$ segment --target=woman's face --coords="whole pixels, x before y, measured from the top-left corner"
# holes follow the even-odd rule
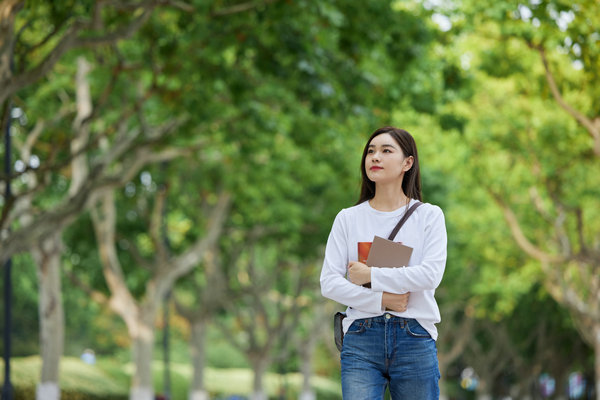
[[[383,183],[392,182],[401,178],[404,172],[411,168],[413,161],[413,156],[405,157],[399,145],[390,134],[384,133],[373,138],[368,146],[365,161],[365,168],[367,176],[370,180],[376,183]]]

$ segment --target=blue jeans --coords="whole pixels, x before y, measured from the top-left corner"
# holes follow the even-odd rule
[[[389,385],[392,400],[406,399],[411,400],[431,400],[439,398],[439,374],[436,344],[429,334],[416,320],[397,317],[387,313],[382,316],[371,318],[355,320],[344,337],[341,358],[342,393],[344,400],[363,400],[384,399],[385,388]]]

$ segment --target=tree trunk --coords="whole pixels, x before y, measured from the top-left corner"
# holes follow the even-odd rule
[[[479,374],[479,383],[476,389],[476,399],[479,400],[492,400],[492,396],[490,393],[490,388],[492,381],[492,379],[487,380],[489,379],[482,378],[482,374]]]
[[[268,400],[268,397],[264,390],[263,385],[264,375],[267,369],[268,364],[268,360],[266,358],[259,356],[251,358],[251,362],[253,367],[254,372],[253,387],[253,392],[249,400]]]
[[[444,357],[438,349],[438,366],[440,373],[439,388],[440,392],[439,399],[442,400],[448,400],[449,398],[446,392],[445,378],[447,375],[447,369],[451,362],[448,362],[450,358],[453,362],[457,357]],[[466,332],[471,332],[467,330]],[[468,335],[463,335],[466,336]]]
[[[13,74],[11,66],[13,49],[15,16],[22,7],[24,2],[19,0],[1,1],[0,4],[0,82],[7,82],[11,79]],[[0,104],[4,103],[6,96],[1,96],[3,97]]]
[[[439,388],[440,392],[439,399],[442,400],[448,400],[449,398],[446,392],[445,378],[446,374],[444,369],[443,371],[442,368],[440,368],[440,375],[441,377],[439,381]]]
[[[474,334],[474,319],[465,307],[464,304],[467,300],[447,301],[443,306],[441,312],[444,317],[444,323],[440,328],[440,333],[438,341],[436,343],[438,351],[438,364],[441,377],[439,382],[440,396],[440,400],[447,400],[445,380],[449,366],[463,355],[466,349],[472,342]]]
[[[596,396],[596,400],[600,400],[600,323],[597,322],[594,326],[594,348],[595,372],[594,370],[595,378]]]
[[[211,216],[213,220],[206,237],[201,238],[186,252],[173,260],[157,260],[151,280],[146,283],[145,303],[141,304],[134,298],[125,282],[125,276],[120,263],[115,245],[117,213],[114,196],[114,192],[111,188],[100,195],[98,206],[92,209],[92,219],[99,248],[100,257],[102,261],[104,276],[111,293],[109,303],[112,309],[121,316],[127,325],[133,348],[132,353],[135,370],[130,393],[130,400],[153,400],[154,395],[153,390],[151,366],[154,335],[154,323],[159,305],[175,280],[190,271],[197,263],[206,248],[212,246],[219,236],[228,207],[229,201],[226,197],[215,209]],[[160,273],[160,265],[168,265],[169,274]]]
[[[64,315],[61,292],[61,253],[62,247],[61,232],[44,240],[40,245],[31,252],[37,264],[39,288],[40,351],[42,360],[41,379],[36,392],[36,398],[40,400],[56,400],[60,399],[59,376],[59,367],[64,345]]]
[[[205,346],[206,326],[206,322],[200,319],[192,324],[191,338],[190,343],[192,359],[193,373],[189,394],[189,400],[208,400],[209,398],[208,392],[205,390],[204,381],[205,357]]]
[[[154,392],[152,374],[152,366],[154,339],[154,330],[152,325],[142,319],[137,321],[136,332],[131,334],[132,340],[132,356],[135,369],[132,381],[130,395],[130,400],[154,400]]]
[[[303,378],[302,389],[298,400],[316,400],[316,395],[311,386],[312,368],[312,363],[315,345],[314,341],[309,339],[305,344],[305,346],[302,346],[300,350],[301,360],[301,371]]]
[[[557,368],[553,368],[551,375],[553,375],[555,379],[556,383],[554,397],[554,399],[559,400],[566,400],[567,398],[566,394],[568,393],[568,378],[570,370],[566,364],[561,364]]]

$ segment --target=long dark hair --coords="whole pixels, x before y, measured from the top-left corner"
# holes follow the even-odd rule
[[[368,178],[365,167],[365,162],[369,146],[372,140],[378,135],[387,133],[398,143],[405,157],[413,156],[414,160],[411,169],[405,172],[402,184],[402,188],[406,196],[410,198],[422,201],[421,184],[420,172],[417,148],[415,140],[410,133],[402,129],[387,126],[378,129],[372,133],[365,146],[361,161],[361,171],[362,181],[360,197],[356,205],[371,199],[375,196],[375,183]]]

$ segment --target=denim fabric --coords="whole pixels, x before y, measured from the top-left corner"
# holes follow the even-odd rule
[[[427,331],[414,319],[400,318],[387,313],[382,316],[355,320],[345,335],[341,355],[342,391],[344,400],[361,400],[384,399],[385,388],[389,385],[392,400],[406,399],[411,400],[431,400],[439,398],[439,388],[438,383],[440,376],[438,365],[436,344]]]

